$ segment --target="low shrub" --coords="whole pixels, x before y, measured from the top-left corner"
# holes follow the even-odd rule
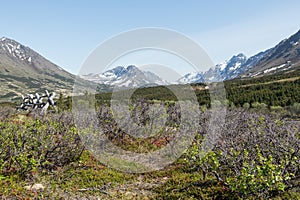
[[[13,173],[17,173],[23,176],[43,170],[49,170],[64,166],[78,159],[84,149],[79,137],[78,132],[74,125],[70,114],[63,114],[55,115],[55,114],[48,117],[44,117],[34,116],[30,117],[22,115],[16,115],[12,117],[0,120],[0,141],[1,145],[0,152],[0,173],[4,175]]]
[[[204,180],[213,179],[218,181],[222,185],[240,198],[247,198],[251,197],[268,198],[290,189],[299,187],[300,177],[300,147],[299,128],[296,123],[278,120],[271,115],[266,115],[251,111],[234,109],[227,114],[227,122],[224,126],[221,134],[213,149],[203,157],[201,150],[201,140],[195,141],[193,146],[187,151],[186,158],[187,163],[190,167],[189,170],[201,172]]]

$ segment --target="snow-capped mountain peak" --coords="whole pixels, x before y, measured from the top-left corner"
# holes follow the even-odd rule
[[[23,61],[27,61],[27,62],[31,63],[32,59],[32,57],[27,54],[26,51],[26,47],[25,47],[17,42],[13,40],[9,39],[5,37],[2,37],[0,40],[0,50],[2,50],[9,54],[10,55],[19,59]]]
[[[180,83],[190,83],[205,82],[204,78],[203,77],[203,73],[201,72],[191,72],[193,73],[189,73],[180,78],[177,82]]]
[[[221,74],[221,80],[226,80],[231,79],[237,77],[242,71],[243,73],[243,66],[246,62],[247,61],[247,57],[243,54],[241,53],[237,55],[234,55],[227,63],[225,68],[220,72]]]
[[[143,71],[133,65],[129,65],[128,67],[119,66],[115,68],[109,70],[102,73],[96,74],[91,74],[80,76],[84,79],[98,83],[117,87],[118,88],[123,88],[142,87],[146,86],[163,85],[167,85],[168,83],[169,82],[163,80],[159,77],[153,73],[148,71]]]
[[[203,73],[189,73],[184,76],[180,79],[177,81],[180,83],[186,83],[207,82],[215,82],[227,80],[232,79],[238,76],[243,73],[252,66],[258,62],[258,60],[262,58],[264,54],[260,52],[259,56],[252,56],[251,58],[247,59],[247,58],[244,54],[240,53],[240,54],[235,55],[231,58],[214,66],[213,66],[207,71]]]
[[[219,69],[224,70],[226,67],[228,63],[228,62],[226,59],[223,63],[222,61],[221,63],[216,65],[216,67],[221,68]]]
[[[202,72],[192,72],[185,75],[176,81],[180,84],[204,82],[217,82],[232,79],[242,74],[252,66],[258,62],[265,54],[261,53],[248,59],[244,54],[240,53],[227,60],[216,65],[211,67],[208,71]],[[147,86],[156,85],[168,85],[169,83],[163,80],[159,77],[153,73],[143,71],[139,69],[133,65],[126,67],[120,66],[98,74],[90,74],[82,76],[82,78],[95,82],[102,84],[120,87],[122,88]]]
[[[208,70],[204,72],[196,72],[188,73],[176,81],[180,83],[216,82],[233,79],[239,77],[255,77],[287,70],[294,67],[300,63],[299,59],[300,57],[300,29],[298,32],[287,39],[283,40],[277,45],[274,47],[247,58],[244,54],[240,53],[231,57],[230,59],[213,66]],[[129,66],[126,68],[122,67],[118,67],[101,74],[88,75],[83,78],[101,83],[112,85],[129,85],[127,86],[136,85],[146,85],[150,83],[157,83],[160,85],[168,84],[153,73],[143,72],[134,66]]]

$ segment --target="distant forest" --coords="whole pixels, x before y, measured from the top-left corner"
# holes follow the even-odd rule
[[[237,79],[226,81],[224,83],[226,91],[227,100],[226,102],[229,106],[242,107],[246,103],[251,106],[257,103],[262,103],[269,107],[276,106],[286,107],[300,102],[300,69],[297,70],[263,77],[247,79],[245,80]],[[140,98],[155,101],[164,101],[168,102],[177,101],[176,96],[167,87],[161,86],[156,87],[140,88],[135,90],[131,98],[134,99]],[[210,97],[208,90],[195,89],[197,88],[204,88],[204,83],[191,84],[194,88],[200,105],[206,105],[210,108]],[[96,96],[98,103],[109,103],[111,97],[111,93],[101,93]],[[175,85],[169,87],[176,87]]]
[[[233,103],[237,106],[241,106],[245,103],[249,103],[251,105],[256,102],[263,103],[269,106],[281,106],[283,107],[292,105],[300,102],[300,69],[291,72],[257,78],[253,78],[248,80],[234,80],[225,82],[226,91],[228,100]]]

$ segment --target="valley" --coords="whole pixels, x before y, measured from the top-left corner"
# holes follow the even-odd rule
[[[0,43],[0,89],[2,93],[0,99],[0,185],[1,199],[243,199],[297,199],[300,195],[300,137],[299,133],[300,107],[300,58],[299,49],[300,31],[274,47],[248,58],[242,54],[235,55],[229,60],[211,67],[207,72],[189,73],[178,79],[176,83],[169,83],[152,72],[144,71],[133,65],[121,66],[99,73],[76,76],[59,67],[28,47],[8,38],[1,38]],[[42,92],[46,90],[58,93],[55,106],[51,106],[48,113],[42,113],[38,110],[16,111],[15,106],[19,101],[22,94]],[[216,101],[211,92],[211,87],[224,84],[226,98]],[[172,91],[188,88],[195,94],[197,105],[192,105],[188,95],[181,91],[183,99],[179,99]],[[147,157],[144,155],[157,155],[169,148],[167,157]],[[186,145],[185,140],[192,135],[185,151],[179,152],[179,147]],[[169,158],[176,158],[171,163],[166,162]],[[122,107],[120,102],[125,102],[127,107]],[[125,98],[113,99],[113,95]],[[124,94],[132,94],[129,98]],[[77,87],[74,93],[74,83]]]

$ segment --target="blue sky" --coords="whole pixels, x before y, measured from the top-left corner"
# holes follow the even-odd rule
[[[240,52],[250,56],[275,45],[281,40],[300,30],[300,14],[299,10],[300,0],[253,0],[249,1],[237,0],[216,0],[196,1],[154,0],[148,1],[138,0],[85,1],[57,0],[31,0],[19,1],[0,1],[0,20],[1,24],[0,35],[14,39],[35,50],[56,64],[75,74],[79,71],[80,67],[91,51],[104,41],[118,33],[137,28],[146,27],[157,27],[171,29],[181,32],[198,42],[207,52],[214,62],[218,63]]]

